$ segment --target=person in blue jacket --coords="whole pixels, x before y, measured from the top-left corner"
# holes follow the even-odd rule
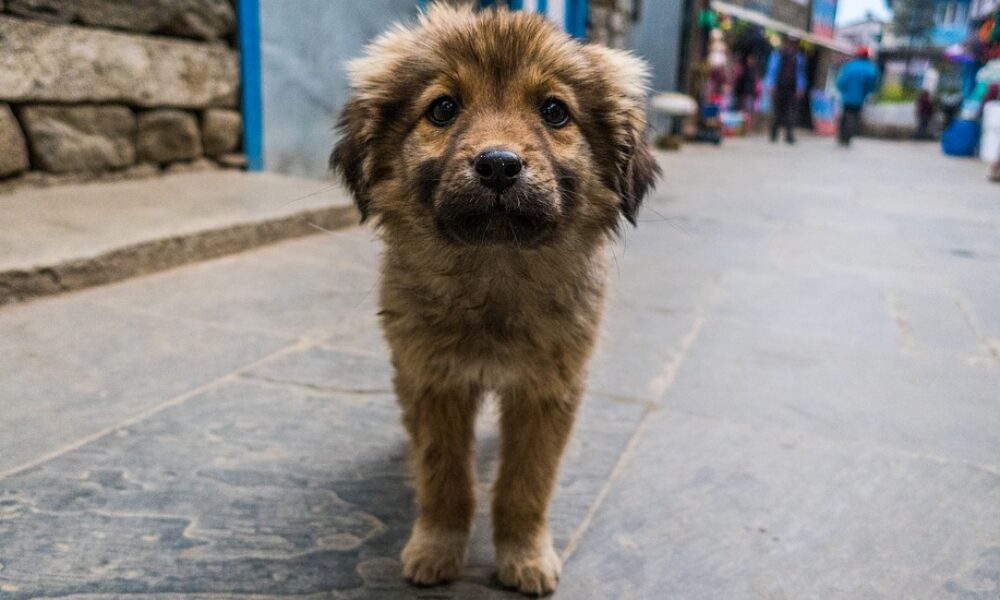
[[[807,88],[806,65],[806,58],[800,47],[798,40],[791,37],[786,37],[780,49],[774,49],[770,54],[764,80],[765,88],[772,94],[772,106],[773,116],[771,130],[771,142],[777,142],[779,130],[784,126],[786,133],[786,141],[790,144],[794,143],[794,129],[796,118],[796,108],[804,96]]]
[[[877,90],[879,86],[879,73],[877,68],[869,59],[869,52],[867,48],[861,47],[854,58],[842,67],[837,80],[837,87],[841,95],[843,108],[838,134],[840,145],[849,146],[852,137],[859,132],[861,124],[861,113],[867,96]]]

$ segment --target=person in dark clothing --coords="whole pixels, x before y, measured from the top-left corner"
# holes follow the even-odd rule
[[[757,96],[757,61],[756,56],[752,53],[747,53],[741,61],[740,68],[733,89],[733,110],[741,111],[747,113],[752,113],[754,104]]]
[[[924,140],[934,139],[930,131],[930,124],[935,111],[934,101],[929,90],[923,90],[918,97],[916,104],[916,109],[918,124],[917,139]]]
[[[861,113],[867,96],[878,89],[879,81],[878,69],[869,59],[869,50],[862,46],[857,52],[856,57],[842,67],[837,80],[837,87],[841,94],[843,109],[840,125],[838,129],[838,139],[841,145],[848,146],[853,136],[859,133],[861,128]]]
[[[807,85],[806,74],[806,59],[800,48],[798,40],[789,37],[785,39],[781,49],[774,49],[769,58],[765,80],[765,84],[772,96],[773,117],[771,131],[771,142],[777,141],[779,130],[783,127],[786,133],[786,141],[790,144],[794,143],[794,131],[797,105],[805,95]]]

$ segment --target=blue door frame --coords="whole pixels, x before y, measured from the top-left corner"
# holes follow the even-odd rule
[[[549,2],[565,2],[565,19],[564,28],[566,32],[575,37],[583,39],[586,35],[586,27],[589,10],[588,0],[535,0],[537,13],[546,14]],[[508,0],[508,6],[514,10],[522,10],[524,6],[524,0]],[[497,4],[499,0],[478,0],[480,7],[486,7]],[[430,0],[418,0],[418,5],[425,10]]]
[[[238,36],[241,62],[242,108],[244,136],[244,149],[247,159],[247,166],[249,171],[262,171],[264,166],[263,153],[263,112],[262,89],[261,54],[260,44],[261,38],[259,0],[239,0],[237,5],[238,23]]]
[[[547,14],[549,3],[560,2],[565,2],[564,21],[564,30],[571,35],[581,39],[586,37],[586,27],[589,10],[588,0],[535,0],[536,10],[542,14]],[[524,6],[524,0],[509,0],[508,5],[515,10],[522,10]],[[480,4],[485,6],[494,4],[496,0],[480,0]]]

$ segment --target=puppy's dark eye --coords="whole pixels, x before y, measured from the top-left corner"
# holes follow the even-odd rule
[[[436,126],[444,126],[449,124],[456,118],[459,111],[459,106],[456,100],[447,96],[443,96],[433,101],[426,112],[427,118]]]
[[[569,119],[569,110],[565,103],[555,98],[547,98],[541,105],[539,111],[544,121],[549,125],[556,128],[562,127],[568,123]]]

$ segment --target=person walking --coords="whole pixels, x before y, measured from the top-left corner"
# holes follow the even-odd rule
[[[923,89],[918,97],[916,103],[916,112],[918,127],[916,135],[916,139],[921,140],[929,140],[933,139],[930,129],[935,110],[934,101],[930,91]]]
[[[869,60],[869,50],[865,47],[860,47],[857,51],[855,58],[847,63],[842,67],[837,80],[837,88],[841,94],[843,109],[839,126],[838,137],[839,143],[844,146],[849,146],[853,136],[859,133],[861,124],[861,113],[867,96],[877,90],[879,85],[879,75],[877,67]]]
[[[770,54],[765,77],[765,86],[771,94],[773,117],[771,128],[771,141],[776,143],[780,128],[785,128],[786,143],[794,144],[794,127],[796,123],[796,108],[805,94],[807,85],[806,70],[806,59],[796,38],[786,37],[780,49],[774,49]]]
[[[733,99],[733,110],[741,111],[748,114],[753,113],[753,107],[757,97],[757,57],[751,52],[743,55],[735,80],[732,93]]]

